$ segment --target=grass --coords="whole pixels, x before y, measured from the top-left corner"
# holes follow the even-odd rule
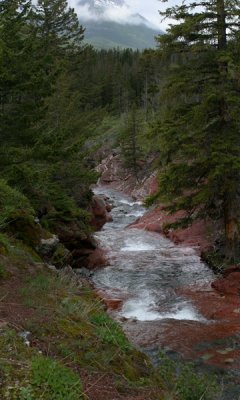
[[[88,399],[84,397],[81,376],[83,371],[91,375],[100,374],[111,377],[115,386],[120,393],[128,394],[142,394],[143,398],[150,400],[213,400],[217,390],[216,386],[204,377],[197,376],[191,367],[180,367],[173,364],[167,359],[161,362],[161,367],[157,370],[153,368],[147,357],[132,346],[127,339],[119,325],[108,316],[102,302],[90,288],[80,283],[75,279],[62,272],[57,274],[47,270],[36,272],[24,278],[23,286],[20,290],[24,307],[34,309],[33,318],[25,322],[23,329],[30,332],[37,347],[27,347],[22,339],[15,330],[8,327],[0,328],[0,398],[4,400],[66,400],[77,400]]]
[[[38,400],[42,399],[47,400],[79,400],[84,399],[82,384],[79,376],[60,362],[38,354],[36,350],[28,348],[24,344],[21,338],[14,331],[7,328],[3,331],[1,331],[0,340],[1,360],[0,364],[1,378],[1,387],[0,389],[1,399],[18,400]],[[7,355],[7,351],[11,353],[11,358]]]
[[[157,370],[158,376],[162,381],[169,394],[169,400],[177,398],[179,400],[220,400],[220,389],[214,376],[209,377],[207,374],[197,374],[194,369],[194,365],[190,363],[177,362],[170,359],[162,352],[160,355],[160,365]]]

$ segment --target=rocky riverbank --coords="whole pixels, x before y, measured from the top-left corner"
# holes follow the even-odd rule
[[[192,247],[208,265],[220,275],[227,266],[222,256],[221,239],[221,234],[219,228],[219,224],[209,219],[200,219],[185,223],[182,223],[187,216],[187,212],[182,210],[174,213],[169,213],[163,205],[157,205],[146,211],[144,215],[136,219],[129,227],[141,229],[162,234],[167,237],[176,244]],[[139,179],[135,178],[124,165],[119,154],[117,152],[108,156],[98,165],[97,170],[101,175],[98,183],[106,187],[115,189],[130,196],[136,200],[143,200],[147,197],[156,193],[158,186],[157,177],[155,171],[147,175],[143,166]],[[240,293],[240,281],[239,276],[236,276],[236,267],[228,266],[227,272],[213,284],[213,288],[223,294],[233,294],[238,296]],[[146,165],[151,164],[153,160],[147,160]]]
[[[138,203],[108,187],[98,188],[98,191],[113,197],[115,205],[113,209],[113,222],[104,227],[104,231],[97,233],[97,238],[107,248],[108,268],[94,272],[93,278],[99,294],[103,298],[108,309],[115,318],[120,321],[127,335],[134,344],[146,352],[152,359],[155,364],[159,365],[159,350],[164,351],[174,359],[192,360],[199,370],[206,371],[212,376],[217,373],[219,381],[223,379],[225,388],[223,396],[217,399],[237,400],[240,392],[239,321],[240,299],[235,286],[227,295],[222,281],[238,275],[240,270],[236,267],[228,270],[223,278],[216,280],[211,270],[202,263],[197,252],[199,246],[193,248],[193,241],[182,242],[176,246],[160,234],[163,230],[155,231],[138,224],[146,218],[145,214],[135,223],[130,224],[126,230],[126,225],[137,215],[143,211]],[[161,216],[160,225],[165,217]]]

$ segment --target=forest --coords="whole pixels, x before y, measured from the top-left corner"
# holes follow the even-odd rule
[[[220,222],[225,256],[232,261],[238,260],[239,254],[239,113],[239,8],[237,2],[216,2],[204,4],[205,10],[199,10],[198,3],[167,8],[164,16],[182,22],[172,26],[168,33],[157,38],[159,45],[157,50],[146,50],[140,53],[129,50],[95,51],[91,46],[83,45],[84,29],[80,24],[74,11],[63,1],[51,2],[41,1],[36,8],[28,1],[1,1],[1,115],[1,176],[3,193],[9,190],[28,204],[31,209],[51,225],[49,213],[74,214],[79,207],[85,208],[88,197],[90,184],[96,181],[96,176],[89,161],[108,133],[113,146],[120,145],[127,164],[137,174],[139,160],[154,154],[154,162],[150,168],[159,170],[159,191],[149,203],[160,200],[173,209],[187,209],[190,219],[205,215]],[[2,226],[11,219],[14,206],[2,212]]]
[[[97,50],[84,43],[85,30],[74,11],[65,0],[0,0],[0,230],[0,282],[9,276],[8,264],[17,265],[43,262],[38,238],[48,239],[52,234],[65,237],[74,230],[74,240],[78,237],[83,243],[92,232],[89,206],[92,196],[91,185],[96,183],[99,176],[95,168],[101,160],[101,151],[106,152],[119,148],[125,165],[138,181],[145,174],[157,171],[158,191],[145,200],[147,206],[163,204],[169,213],[184,209],[188,214],[178,223],[184,227],[199,219],[208,219],[218,232],[215,245],[218,263],[229,265],[240,263],[240,6],[238,0],[219,0],[190,2],[168,7],[161,13],[163,18],[170,18],[173,22],[165,34],[156,37],[157,48],[138,51],[127,49]],[[68,238],[58,245],[50,261],[60,268],[66,261],[73,266],[79,261]],[[139,376],[128,367],[127,376],[143,382],[143,371],[141,355],[136,355],[121,336],[122,351],[132,351],[136,361]],[[38,391],[44,378],[37,371],[52,368],[46,359],[39,360],[35,357],[33,364],[33,380]],[[26,385],[1,398],[29,400],[35,399],[30,387]],[[178,392],[174,382],[175,400],[215,399],[211,391],[208,397]],[[30,285],[27,290],[40,294],[41,288],[52,287],[51,277],[37,288]],[[0,342],[18,342],[11,331],[8,336],[0,337]],[[47,397],[47,390],[45,399],[81,399],[79,393],[70,397]],[[65,371],[67,378],[77,390],[79,382]],[[90,315],[91,323],[103,326],[96,316]],[[97,301],[92,293],[84,300],[86,308],[91,295],[96,308]],[[62,282],[56,290],[64,294],[67,290]],[[8,378],[8,371],[0,362],[0,369],[5,371],[4,383]],[[160,398],[154,391],[145,398]],[[72,303],[67,306],[73,308],[77,295],[75,290]],[[61,356],[70,357],[65,348]],[[112,329],[122,336],[115,324]],[[157,377],[157,387],[164,385]],[[91,324],[83,335],[85,340]],[[59,381],[64,371],[59,369]],[[123,376],[127,372],[121,370],[119,375]]]

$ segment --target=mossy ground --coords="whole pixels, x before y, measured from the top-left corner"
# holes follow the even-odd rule
[[[53,272],[29,256],[25,249],[20,252],[17,260],[15,249],[10,258],[0,254],[0,381],[0,399],[5,400],[34,400],[38,399],[51,400],[79,400],[83,399],[96,400],[141,400],[190,399],[176,392],[176,377],[174,367],[171,374],[171,384],[165,379],[166,371],[158,371],[153,368],[147,357],[131,345],[118,324],[109,317],[102,302],[88,284],[65,272]],[[27,347],[23,332],[29,332],[27,339],[31,345]],[[203,395],[205,400],[215,398]]]

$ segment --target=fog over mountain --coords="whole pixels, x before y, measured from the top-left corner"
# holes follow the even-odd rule
[[[86,28],[85,35],[85,41],[99,49],[103,48],[108,49],[113,47],[139,49],[151,48],[156,47],[155,36],[162,33],[159,25],[154,24],[153,20],[145,17],[145,13],[142,14],[138,12],[139,7],[133,3],[137,0],[69,0],[69,5],[75,8],[81,23]],[[158,5],[157,0],[151,0],[149,4],[153,1]],[[155,14],[158,15],[157,9]]]
[[[134,0],[127,0],[126,2],[123,0],[69,0],[69,4],[74,7],[79,16],[80,20],[84,21],[93,20],[112,21],[123,24],[130,24],[139,25],[143,23],[151,27],[160,29],[160,17],[158,13],[159,4],[158,0],[141,0],[141,2]],[[141,3],[141,6],[138,4]]]

